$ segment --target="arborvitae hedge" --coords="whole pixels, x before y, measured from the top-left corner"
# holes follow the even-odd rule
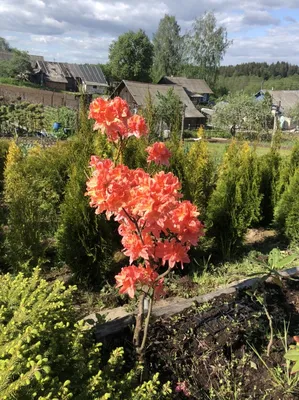
[[[248,144],[241,145],[233,141],[225,154],[223,162],[219,169],[219,175],[216,188],[212,195],[207,208],[207,220],[208,236],[214,237],[217,250],[221,252],[224,258],[229,258],[243,241],[246,232],[249,227],[260,219],[260,205],[262,197],[259,191],[260,187],[260,176],[257,157],[255,151],[250,148]]]
[[[38,264],[45,263],[51,255],[49,251],[53,250],[53,237],[58,226],[59,214],[59,207],[62,200],[67,179],[67,170],[69,163],[69,143],[58,143],[51,147],[44,149],[38,146],[31,149],[26,155],[15,142],[11,142],[8,154],[5,171],[4,199],[8,210],[8,216],[5,243],[6,258],[8,265],[16,271],[27,265],[28,271]]]
[[[124,353],[121,348],[114,349],[106,363],[101,357],[101,344],[94,344],[93,333],[82,321],[78,323],[72,302],[73,286],[66,289],[61,281],[57,280],[53,284],[49,284],[39,276],[39,272],[36,269],[30,278],[26,278],[23,274],[19,274],[15,277],[9,274],[0,276],[0,400],[65,400],[69,399],[84,400],[112,399],[119,400],[137,400],[146,399],[151,400],[172,398],[168,383],[160,386],[157,374],[150,381],[139,384],[141,369],[137,364],[132,370],[125,368]]]

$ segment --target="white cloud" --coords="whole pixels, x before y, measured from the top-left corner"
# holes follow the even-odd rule
[[[5,0],[0,0],[0,36],[13,37],[10,41],[12,45],[28,51],[42,54],[51,59],[61,57],[63,61],[71,61],[94,62],[107,59],[109,44],[120,34],[129,30],[143,29],[151,37],[165,13],[175,15],[182,28],[182,33],[190,27],[193,20],[207,10],[215,11],[218,21],[227,28],[228,32],[234,37],[234,44],[229,50],[225,60],[234,63],[251,59],[267,60],[278,59],[283,56],[295,60],[296,56],[294,49],[298,46],[293,42],[298,42],[299,32],[294,28],[296,24],[292,10],[299,10],[299,0],[264,0],[207,0],[203,2],[196,0],[146,0],[71,0]],[[286,16],[279,27],[280,20],[270,12],[282,8],[290,10],[290,16]],[[262,30],[257,38],[250,38],[250,34],[255,28]],[[272,30],[264,31],[271,26]],[[290,29],[286,30],[287,23]]]

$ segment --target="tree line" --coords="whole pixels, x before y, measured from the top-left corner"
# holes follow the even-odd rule
[[[272,77],[279,77],[283,78],[292,76],[299,73],[299,66],[291,64],[287,62],[281,62],[277,61],[279,62],[269,64],[265,62],[258,63],[256,62],[245,63],[234,65],[225,66],[221,66],[219,70],[220,75],[225,77],[246,76],[252,76],[252,75],[264,78],[266,80]]]
[[[205,79],[211,86],[215,84],[219,71],[221,61],[232,42],[228,40],[226,28],[218,25],[217,20],[213,12],[208,12],[194,20],[191,28],[186,34],[181,34],[181,28],[176,20],[175,16],[166,15],[161,19],[157,30],[153,36],[152,41],[141,28],[138,32],[129,31],[119,36],[117,40],[112,42],[109,48],[109,62],[100,65],[108,80],[120,80],[124,79],[147,82],[158,82],[162,76],[181,75],[188,77]]]

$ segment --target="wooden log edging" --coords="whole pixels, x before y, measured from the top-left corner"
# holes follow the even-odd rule
[[[228,286],[206,294],[187,299],[176,297],[158,301],[154,306],[153,309],[152,315],[156,317],[169,316],[179,313],[192,306],[194,302],[201,304],[212,300],[222,295],[233,294],[242,289],[254,286],[262,278],[256,277],[254,278],[241,280],[239,281],[233,282]],[[95,336],[98,342],[109,336],[119,335],[127,328],[135,324],[135,313],[127,313],[122,306],[117,308],[100,312],[100,314],[104,315],[108,314],[109,321],[95,326]],[[285,277],[285,278],[299,275],[299,267],[293,267],[279,272],[281,276]],[[83,319],[91,319],[96,321],[96,317],[94,313]],[[270,282],[271,278],[267,280]]]

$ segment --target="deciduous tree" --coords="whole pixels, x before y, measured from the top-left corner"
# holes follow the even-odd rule
[[[196,19],[190,32],[185,36],[185,53],[186,59],[189,64],[195,65],[200,67],[198,71],[200,75],[199,77],[205,79],[209,84],[214,85],[219,71],[220,63],[223,58],[226,51],[233,41],[228,40],[226,28],[217,25],[217,21],[213,12],[208,12],[201,17]]]
[[[156,82],[164,75],[176,75],[180,68],[182,53],[182,39],[180,35],[180,28],[174,16],[166,15],[160,21],[158,29],[153,38],[154,53],[153,64],[153,78]]]
[[[109,50],[109,62],[112,76],[116,79],[121,80],[123,79],[141,81],[150,81],[150,73],[152,65],[153,53],[153,46],[145,32],[141,30],[137,32],[129,31],[118,37],[118,39],[111,44]]]

